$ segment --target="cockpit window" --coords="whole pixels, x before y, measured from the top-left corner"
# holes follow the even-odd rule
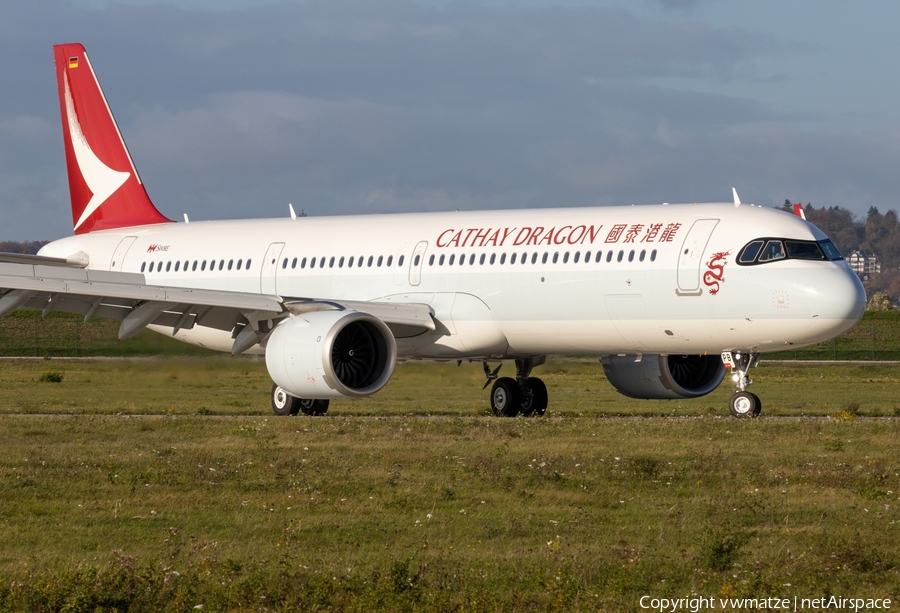
[[[819,244],[823,251],[827,259],[832,260],[838,260],[843,259],[840,253],[830,240],[824,240],[819,242]]]
[[[753,263],[764,243],[764,240],[757,240],[746,245],[739,256],[738,261],[745,264]]]
[[[785,245],[790,258],[811,260],[824,260],[825,258],[819,245],[813,242],[797,241],[785,241]]]
[[[784,246],[780,240],[769,240],[763,250],[759,258],[760,263],[781,259],[785,258]]]
[[[809,241],[773,238],[758,238],[745,245],[739,254],[737,261],[741,265],[762,264],[787,259],[812,260],[838,260],[843,259],[830,240],[817,241]]]

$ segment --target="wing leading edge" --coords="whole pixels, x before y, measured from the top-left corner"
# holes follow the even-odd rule
[[[85,321],[93,316],[115,319],[121,322],[118,335],[120,341],[133,336],[149,325],[172,328],[172,335],[201,326],[232,333],[232,354],[237,355],[265,341],[272,329],[285,318],[322,310],[354,310],[368,313],[384,321],[396,336],[408,336],[435,329],[431,306],[423,304],[403,304],[356,301],[333,301],[308,298],[286,299],[272,295],[148,285],[143,274],[71,268],[54,261],[54,265],[0,262],[0,317],[23,307],[41,309],[45,317],[51,310],[84,315]]]

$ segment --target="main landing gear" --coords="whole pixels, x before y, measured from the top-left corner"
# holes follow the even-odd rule
[[[737,388],[729,403],[730,412],[735,417],[743,418],[750,417],[756,417],[760,414],[762,407],[759,397],[746,390],[754,381],[748,377],[749,369],[758,365],[759,359],[759,354],[750,352],[746,353],[736,352],[722,352],[722,360],[726,367],[732,370],[732,378]]]
[[[289,415],[294,416],[301,412],[305,415],[313,416],[326,414],[329,406],[329,400],[315,399],[304,399],[293,397],[277,384],[273,384],[271,395],[271,402],[273,410],[276,415],[283,416]]]
[[[547,356],[539,356],[535,358],[516,359],[516,377],[498,377],[499,366],[492,372],[485,361],[483,365],[487,380],[485,387],[494,381],[490,396],[492,412],[499,417],[514,417],[520,414],[524,416],[544,415],[548,405],[548,395],[546,386],[541,379],[530,376],[533,368],[544,363]]]

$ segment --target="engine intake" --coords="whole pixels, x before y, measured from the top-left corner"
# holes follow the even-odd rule
[[[640,362],[635,361],[636,355],[603,356],[602,363],[607,379],[622,394],[633,398],[646,399],[671,399],[700,397],[709,393],[718,387],[727,372],[719,355],[644,355]]]
[[[357,311],[317,311],[289,318],[276,327],[268,338],[266,346],[266,363],[270,376],[276,384],[295,397],[309,399],[348,398],[368,396],[380,390],[392,376],[397,352],[394,337],[386,325],[376,317]]]

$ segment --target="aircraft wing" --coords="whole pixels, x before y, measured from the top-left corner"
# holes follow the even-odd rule
[[[423,304],[403,304],[357,301],[334,301],[309,298],[287,299],[274,295],[152,285],[147,284],[143,274],[85,269],[67,260],[3,253],[0,257],[0,317],[23,307],[42,309],[44,314],[54,311],[82,314],[87,319],[94,316],[121,320],[118,336],[121,341],[136,334],[150,324],[170,328],[173,334],[197,325],[230,332],[234,341],[231,353],[238,354],[263,341],[274,326],[283,318],[317,310],[357,310],[368,313],[384,321],[396,336],[408,336],[434,329],[431,306]]]

